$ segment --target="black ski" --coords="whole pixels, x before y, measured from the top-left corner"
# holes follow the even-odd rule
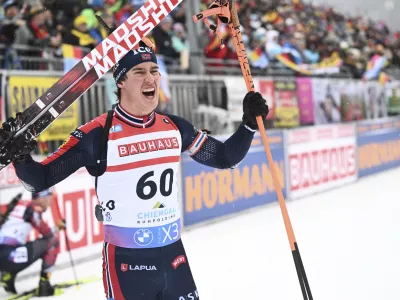
[[[26,140],[32,140],[38,136],[60,115],[78,98],[114,66],[126,53],[137,45],[143,37],[147,34],[163,19],[184,0],[149,0],[100,44],[86,56],[27,109],[20,116],[19,126],[13,135],[2,141],[0,145],[0,171],[14,160],[18,156],[18,152],[14,157],[7,157],[7,150],[20,134],[24,134]]]

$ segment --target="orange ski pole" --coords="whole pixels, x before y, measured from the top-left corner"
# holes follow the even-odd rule
[[[282,214],[287,234],[290,246],[293,256],[304,300],[313,300],[311,290],[306,275],[292,226],[278,178],[270,148],[269,142],[263,122],[262,117],[258,116],[256,119],[266,154],[269,165],[271,169],[273,181],[275,188],[279,204]],[[231,14],[230,19],[229,26],[242,72],[248,91],[253,91],[255,90],[249,63],[246,54],[245,46],[242,40],[242,36],[240,30],[240,25],[235,0],[229,0]]]

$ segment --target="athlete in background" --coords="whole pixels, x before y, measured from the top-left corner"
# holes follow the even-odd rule
[[[178,199],[178,173],[181,153],[187,151],[194,160],[202,164],[219,169],[234,168],[242,161],[248,151],[257,128],[256,116],[266,117],[268,113],[266,102],[259,93],[250,92],[243,96],[243,121],[235,133],[223,143],[209,136],[207,131],[196,129],[189,121],[174,115],[162,115],[155,111],[159,99],[160,75],[156,56],[150,48],[141,45],[138,49],[128,52],[114,68],[114,77],[117,87],[118,105],[108,114],[104,114],[75,130],[64,145],[42,162],[35,162],[29,154],[32,149],[28,143],[23,147],[24,153],[14,164],[18,176],[28,189],[41,190],[57,184],[83,166],[96,180],[96,189],[101,207],[98,219],[104,222],[103,283],[107,299],[164,300],[193,300],[199,297],[181,239],[181,223]]]
[[[62,220],[58,222],[56,228],[51,229],[42,219],[42,213],[46,211],[51,204],[53,197],[53,193],[49,188],[40,192],[32,193],[32,201],[18,201],[11,211],[6,212],[7,217],[0,229],[0,271],[2,271],[1,284],[8,293],[17,293],[15,286],[15,279],[18,273],[27,268],[37,260],[42,258],[42,264],[38,289],[38,296],[50,296],[54,294],[54,289],[49,282],[51,270],[55,263],[59,250],[59,242],[55,232],[66,227]],[[43,236],[35,241],[27,242],[28,236],[32,229],[36,230]]]

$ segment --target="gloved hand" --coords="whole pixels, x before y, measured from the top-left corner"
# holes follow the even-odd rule
[[[5,164],[11,159],[15,159],[15,157],[19,157],[13,161],[20,162],[24,161],[28,157],[30,157],[30,152],[35,148],[37,144],[35,140],[29,141],[28,134],[21,134],[13,140],[11,144],[8,146],[6,155],[0,157],[0,162]],[[0,144],[5,140],[12,136],[20,127],[21,121],[21,113],[17,113],[15,118],[9,117],[7,121],[3,123],[0,129]]]
[[[261,115],[264,122],[267,115],[269,111],[268,106],[265,99],[263,99],[261,94],[257,92],[251,92],[253,91],[247,93],[243,101],[243,124],[249,127],[254,130],[258,129],[256,117]]]
[[[18,122],[20,114],[21,113],[17,113],[16,118],[9,117],[6,122],[3,123],[1,128],[0,129],[0,143],[12,136],[12,135],[18,128]]]
[[[67,229],[66,228],[66,223],[64,219],[61,219],[55,222],[57,223],[55,224],[57,228],[59,231]]]

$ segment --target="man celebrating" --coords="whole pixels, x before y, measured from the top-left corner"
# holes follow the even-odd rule
[[[32,201],[19,201],[12,205],[10,210],[5,213],[6,219],[2,221],[2,225],[0,228],[0,270],[3,272],[0,283],[8,293],[17,293],[15,286],[15,279],[17,274],[31,265],[38,259],[42,258],[42,265],[37,296],[49,296],[54,295],[54,289],[49,282],[51,270],[55,263],[59,250],[59,241],[55,234],[57,231],[65,228],[65,224],[61,221],[57,224],[56,228],[52,229],[42,220],[42,213],[46,211],[51,204],[53,197],[51,190],[47,189],[40,192],[32,194]],[[27,238],[32,229],[37,230],[42,236],[41,238],[27,243]]]
[[[159,99],[160,75],[156,57],[151,48],[142,45],[124,56],[114,69],[114,77],[117,88],[118,103],[114,110],[100,116],[75,130],[67,142],[53,154],[40,163],[33,160],[29,154],[31,150],[27,144],[24,154],[14,164],[19,178],[28,186],[35,190],[41,190],[57,184],[80,168],[85,167],[94,178],[99,202],[101,206],[96,215],[104,224],[103,273],[103,283],[107,299],[135,299],[156,300],[199,299],[198,294],[181,239],[180,213],[178,199],[178,173],[181,153],[187,150],[195,161],[211,167],[223,169],[236,167],[245,157],[257,128],[256,116],[266,117],[268,110],[266,102],[259,93],[249,92],[243,99],[243,121],[235,133],[223,143],[209,136],[206,131],[199,130],[186,120],[174,115],[162,115],[155,111]]]

